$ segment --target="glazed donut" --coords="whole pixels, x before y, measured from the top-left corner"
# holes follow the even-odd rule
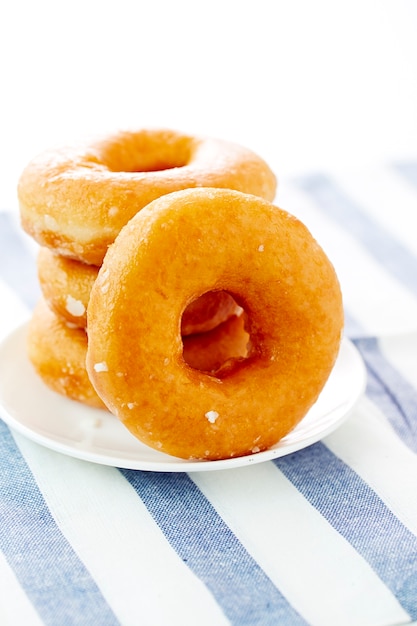
[[[18,194],[22,227],[41,245],[52,248],[59,254],[100,266],[108,247],[114,240],[121,228],[141,209],[153,200],[165,194],[186,188],[203,187],[231,188],[272,200],[276,190],[276,178],[266,163],[249,149],[221,140],[197,137],[170,130],[141,130],[134,132],[122,132],[72,148],[47,151],[31,161],[23,171],[18,184]]]
[[[223,367],[227,367],[229,360],[243,358],[247,356],[248,350],[249,334],[245,331],[244,322],[245,324],[244,315],[233,315],[210,331],[183,337],[183,357],[185,362],[191,367],[195,369],[215,374]]]
[[[92,287],[97,277],[99,268],[54,253],[49,248],[41,247],[38,252],[37,265],[39,282],[43,296],[52,310],[66,321],[81,328],[87,328],[87,309]],[[230,294],[223,291],[206,293],[190,304],[184,312],[182,319],[181,334],[186,335],[205,332],[211,330],[237,311],[236,303]]]
[[[329,259],[304,225],[293,216],[259,197],[234,191],[208,188],[185,190],[161,197],[137,214],[124,228],[108,252],[92,291],[88,308],[89,330],[87,369],[93,386],[111,412],[115,414],[133,435],[150,446],[179,458],[212,460],[240,456],[264,450],[275,444],[299,422],[317,399],[334,365],[339,349],[343,324],[343,308],[339,282]],[[184,360],[180,324],[181,315],[189,302],[211,290],[224,290],[231,294],[246,313],[250,347],[246,358],[231,359],[215,376],[191,367]]]
[[[43,297],[54,312],[68,322],[82,328],[87,328],[87,308],[92,287],[97,277],[98,267],[79,262],[57,254],[45,247],[41,247],[38,252],[37,261],[38,278]]]
[[[69,326],[51,311],[43,298],[38,303],[28,324],[27,343],[28,356],[37,373],[48,387],[59,394],[92,407],[104,408],[104,404],[97,395],[89,380],[85,364],[87,349],[87,333],[82,329]]]

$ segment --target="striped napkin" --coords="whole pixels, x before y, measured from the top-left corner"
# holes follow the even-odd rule
[[[345,423],[323,440],[297,452],[265,463],[212,472],[168,473],[137,471],[90,463],[52,451],[16,433],[0,420],[0,625],[15,626],[105,626],[248,625],[381,626],[409,624],[417,619],[417,234],[414,217],[417,207],[417,161],[377,166],[367,171],[310,174],[281,182],[277,203],[303,220],[333,260],[342,285],[346,311],[346,335],[356,345],[367,367],[367,391]],[[0,338],[25,321],[39,294],[34,263],[36,248],[20,230],[15,212],[0,212]]]

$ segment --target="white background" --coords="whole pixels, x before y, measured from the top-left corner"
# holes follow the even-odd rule
[[[88,135],[130,127],[161,126],[233,140],[255,150],[269,162],[279,178],[314,169],[354,167],[417,154],[417,2],[413,0],[351,0],[345,3],[334,0],[214,0],[203,2],[188,0],[74,0],[64,3],[54,0],[14,0],[0,5],[0,209],[16,208],[16,180],[29,159],[43,149]]]

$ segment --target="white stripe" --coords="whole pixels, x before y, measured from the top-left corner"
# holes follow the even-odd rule
[[[397,172],[392,167],[380,167],[368,168],[362,171],[348,172],[339,172],[334,178],[346,191],[349,196],[355,202],[375,220],[412,251],[417,251],[417,237],[415,225],[415,216],[417,204],[417,191]]]
[[[42,626],[42,622],[35,609],[21,587],[13,572],[9,566],[2,552],[0,552],[0,587],[1,591],[0,608],[0,624],[3,626],[21,626],[25,625],[32,626]]]
[[[397,370],[417,389],[417,332],[410,334],[402,334],[392,337],[379,339],[379,344],[381,351]]]
[[[336,431],[326,438],[325,442],[329,449],[353,469],[378,495],[399,520],[413,533],[417,536],[417,456],[403,443],[390,426],[385,417],[373,403],[365,397],[350,418]]]
[[[333,529],[319,513],[280,472],[272,462],[254,466],[220,472],[191,474],[192,478],[250,553],[298,612],[310,623],[322,626],[349,626],[364,625],[369,626],[406,621],[409,617],[391,593],[366,562],[337,531]]]
[[[208,590],[182,561],[171,547],[134,490],[116,469],[81,461],[55,453],[16,435],[16,440],[59,527],[88,569],[123,626],[136,626],[143,623],[147,626],[186,625],[225,625],[229,623]]]
[[[417,330],[417,299],[376,261],[352,236],[316,208],[307,196],[296,189],[287,187],[280,201],[281,206],[301,219],[321,245],[334,265],[340,281],[346,307],[353,314],[368,333],[376,334],[395,333],[400,329],[404,332]]]

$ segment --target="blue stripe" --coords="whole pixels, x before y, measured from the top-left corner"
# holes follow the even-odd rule
[[[38,281],[36,264],[35,259],[23,242],[23,233],[21,236],[19,232],[12,213],[5,212],[0,212],[0,274],[5,283],[15,290],[18,286],[20,297],[30,310],[35,306],[40,294],[40,289]]]
[[[377,222],[373,220],[369,214],[347,194],[331,179],[322,174],[300,178],[296,183],[299,187],[309,194],[320,209],[337,222],[337,224],[354,236],[380,264],[417,297],[417,257],[392,236],[392,234]]]
[[[381,352],[376,338],[361,338],[353,341],[364,359],[368,374],[367,389],[367,395],[377,405],[387,418],[398,435],[413,451],[417,453],[417,391],[389,362]]]
[[[317,443],[297,453],[275,460],[276,465],[304,496],[323,516],[354,548],[366,560],[408,613],[412,619],[417,619],[417,538],[406,528],[397,519],[381,500],[357,474],[327,449],[323,443]]]
[[[85,626],[113,626],[119,623],[87,570],[61,532],[51,515],[29,469],[19,451],[6,425],[0,419],[0,547],[24,591],[46,625],[72,626],[81,623]]]
[[[404,162],[394,164],[395,169],[402,175],[406,178],[405,179],[415,187],[417,187],[417,161],[410,161]]]
[[[367,383],[366,394],[385,416],[396,433],[401,439],[413,452],[417,453],[417,391],[387,359],[381,351],[377,337],[366,337],[363,330],[354,317],[347,310],[345,314],[346,324],[346,331],[359,351],[365,363],[367,371]]]
[[[195,484],[186,474],[174,473],[163,474],[126,470],[120,470],[139,495],[173,548],[187,565],[206,585],[230,621],[237,626],[295,626],[306,623],[295,611],[237,539]]]

